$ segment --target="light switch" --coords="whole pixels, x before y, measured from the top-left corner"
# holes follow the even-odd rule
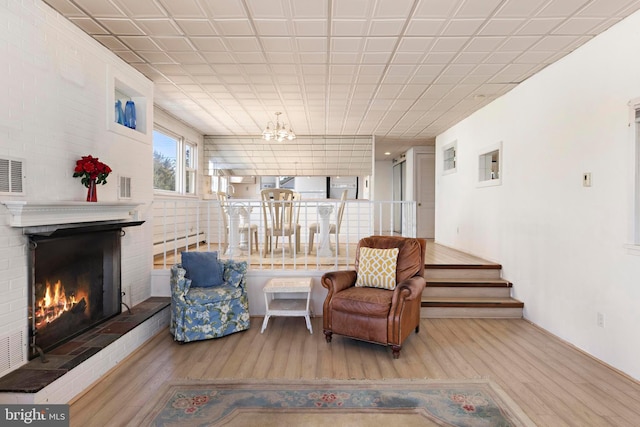
[[[591,187],[591,173],[589,172],[585,173],[583,173],[583,186],[586,187]]]

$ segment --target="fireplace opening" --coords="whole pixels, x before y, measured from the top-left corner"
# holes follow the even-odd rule
[[[121,309],[121,260],[120,251],[121,229],[97,230],[84,228],[66,230],[60,235],[30,235],[31,288],[29,306],[30,335],[31,347],[29,353],[30,360],[38,355],[40,350],[45,353],[51,350],[120,313]]]

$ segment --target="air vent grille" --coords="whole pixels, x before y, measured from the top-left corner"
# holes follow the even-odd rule
[[[24,187],[23,183],[24,175],[23,161],[19,159],[4,158],[0,158],[0,194],[20,195],[24,195]]]
[[[119,198],[122,199],[131,199],[131,179],[130,177],[120,176],[119,191]]]
[[[20,331],[12,334],[0,337],[0,376],[1,376],[20,366],[25,363],[24,340],[24,335],[22,331]]]

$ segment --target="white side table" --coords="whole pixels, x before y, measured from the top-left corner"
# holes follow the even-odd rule
[[[307,328],[313,334],[310,318],[310,301],[313,282],[313,278],[271,278],[263,289],[265,300],[266,311],[261,331],[262,334],[267,326],[269,318],[273,316],[305,317]],[[304,298],[278,298],[278,296],[286,294],[298,294]]]

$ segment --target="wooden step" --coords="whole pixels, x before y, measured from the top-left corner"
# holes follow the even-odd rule
[[[506,297],[510,297],[511,293],[512,283],[503,279],[483,279],[461,278],[453,278],[449,279],[427,279],[426,287],[423,293],[423,297],[493,297],[497,298]]]
[[[459,265],[440,264],[436,265],[430,264],[432,265],[425,265],[424,277],[428,280],[437,279],[501,279],[501,265],[497,264],[481,264]]]
[[[423,297],[421,305],[421,317],[430,318],[521,318],[524,305],[524,303],[509,297],[495,298],[497,297]]]

